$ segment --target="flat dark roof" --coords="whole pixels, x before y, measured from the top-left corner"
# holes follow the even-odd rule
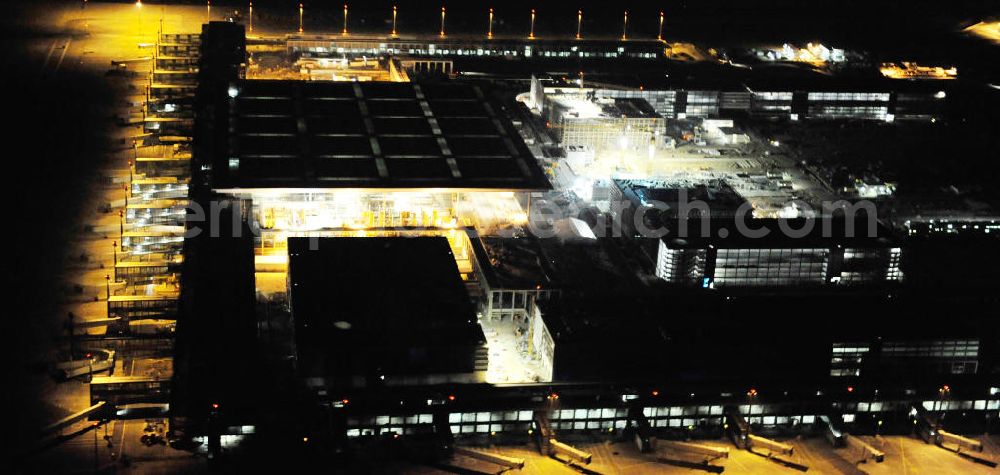
[[[386,238],[380,237],[346,238],[288,238],[290,297],[300,373],[308,375],[430,374],[471,372],[474,368],[473,353],[485,340],[468,293],[461,278],[447,239],[443,237]]]
[[[526,145],[498,105],[488,99],[479,87],[465,84],[378,82],[365,83],[252,80],[238,82],[226,94],[237,96],[228,100],[228,146],[218,148],[214,157],[212,185],[215,189],[246,188],[399,188],[546,189],[551,187]]]
[[[578,298],[543,301],[539,303],[543,321],[555,343],[554,380],[560,382],[647,380],[653,375],[663,375],[671,372],[671,343],[668,330],[672,325],[665,320],[651,317],[656,309],[662,309],[662,301],[640,294],[611,296],[590,294]]]
[[[556,238],[523,237],[514,239],[491,236],[470,235],[470,242],[484,277],[492,290],[557,290],[573,292],[631,292],[642,285],[636,274],[628,266],[629,257],[618,246],[614,238],[587,239],[566,241]]]
[[[544,257],[536,240],[527,238],[513,239],[491,236],[470,235],[470,242],[481,271],[487,284],[494,290],[516,290],[549,289],[555,286],[545,271],[541,262]]]
[[[724,180],[712,180],[706,183],[698,183],[690,186],[686,186],[679,183],[658,182],[654,180],[612,179],[613,183],[622,193],[623,197],[631,202],[634,206],[641,207],[651,202],[660,202],[672,207],[675,215],[680,204],[686,204],[696,201],[704,202],[711,211],[730,211],[734,212],[747,201]]]

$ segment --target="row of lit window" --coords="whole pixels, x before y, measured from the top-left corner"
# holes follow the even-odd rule
[[[841,283],[857,283],[870,282],[878,280],[880,276],[872,272],[841,272],[839,276]]]
[[[989,410],[991,411],[1000,409],[1000,400],[951,401],[931,400],[922,401],[922,407],[927,410]]]
[[[884,107],[846,106],[809,106],[809,112],[810,116],[818,117],[839,118],[861,118],[884,119],[888,113],[888,109]]]
[[[595,91],[595,94],[600,97],[617,98],[643,98],[649,101],[655,100],[659,101],[668,100],[674,100],[677,91],[669,90],[657,90],[653,91],[637,90],[622,90],[600,89]]]
[[[754,92],[754,99],[767,100],[791,101],[793,97],[793,92],[774,92],[767,91],[763,92]]]
[[[428,48],[409,48],[404,50],[409,54],[451,56],[449,55],[464,56],[518,56],[522,54],[526,57],[536,56],[551,57],[598,57],[613,58],[624,56],[636,58],[651,59],[658,57],[658,53],[648,52],[635,52],[625,53],[621,51],[609,52],[565,51],[532,51],[529,46],[522,52],[518,50],[464,49],[438,49],[430,47]],[[382,45],[378,48],[370,47],[353,47],[349,48],[337,47],[318,47],[305,47],[306,52],[325,54],[323,53],[352,54],[371,54],[375,55],[381,53],[398,54],[405,49],[386,48]]]
[[[850,344],[840,343],[834,343],[832,351],[834,353],[864,353],[869,351],[870,349],[867,345],[863,346],[845,346]]]
[[[745,413],[752,411],[752,415],[746,418],[748,423],[769,426],[795,424],[813,424],[817,421],[814,415],[785,416],[777,415],[761,415],[765,408],[761,405],[748,406],[744,405],[739,408]],[[453,434],[488,434],[506,432],[522,432],[530,429],[530,421],[521,423],[503,423],[451,424],[450,429]],[[987,410],[992,411],[1000,409],[1000,400],[951,401],[930,400],[920,403],[926,410]],[[621,430],[627,427],[627,419],[594,420],[557,421],[552,423],[552,427],[557,430]],[[716,426],[722,423],[722,417],[696,418],[666,418],[654,416],[650,418],[650,425],[655,428],[668,427],[691,427],[703,424]],[[381,426],[348,429],[346,435],[352,437],[393,433],[404,435],[409,435],[422,432],[419,427],[402,425],[386,426]],[[860,402],[856,404],[846,404],[845,409],[849,411],[866,412],[882,412],[903,409],[909,406],[909,402],[893,402]],[[854,413],[845,413],[842,420],[846,423],[852,423],[857,419]]]
[[[791,110],[791,105],[769,104],[755,104],[752,108],[756,111],[771,111],[790,112]]]
[[[860,376],[860,369],[856,368],[834,368],[830,370],[830,377],[855,377]]]
[[[647,407],[643,408],[643,413],[647,418],[666,417],[691,416],[698,415],[702,416],[711,415],[723,415],[723,408],[721,405],[683,406],[661,407]]]
[[[686,115],[692,117],[702,117],[713,116],[718,114],[718,107],[708,106],[701,106],[689,104],[685,111]]]
[[[721,268],[717,267],[715,273],[716,278],[758,278],[762,279],[779,278],[799,278],[803,277],[816,278],[825,278],[825,270],[821,267],[801,267],[793,268],[772,266],[768,268],[735,268],[729,267]]]
[[[413,414],[404,416],[395,416],[385,415],[363,418],[348,418],[347,423],[348,427],[353,427],[369,425],[377,425],[381,426],[388,425],[398,425],[431,424],[433,421],[433,414]]]
[[[717,259],[727,261],[780,262],[774,260],[777,259],[781,262],[789,262],[788,259],[796,259],[801,260],[808,259],[812,262],[826,262],[829,253],[828,249],[821,248],[817,249],[721,249],[717,251]]]
[[[485,422],[510,421],[531,421],[533,416],[533,411],[502,411],[490,412],[485,412],[449,413],[449,424],[476,422],[480,423]]]
[[[964,350],[941,350],[919,349],[886,349],[882,351],[889,356],[900,357],[939,357],[944,358],[967,357],[978,357],[978,348]]]
[[[890,93],[864,92],[809,92],[807,97],[809,101],[872,101],[887,102],[890,98]]]
[[[743,278],[721,277],[715,277],[715,284],[720,287],[733,285],[734,286],[777,286],[807,284],[820,284],[825,282],[822,276],[806,276],[795,278]]]

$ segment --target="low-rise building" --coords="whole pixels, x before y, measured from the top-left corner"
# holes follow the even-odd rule
[[[447,239],[438,237],[392,238],[367,237],[363,238],[289,238],[289,292],[292,318],[295,325],[296,362],[298,373],[308,386],[321,392],[332,388],[419,385],[453,383],[479,383],[485,380],[487,360],[484,334],[477,322],[475,311],[459,273]]]
[[[666,121],[643,98],[620,98],[598,97],[592,91],[567,89],[560,92],[545,95],[544,113],[557,141],[563,146],[585,146],[598,149],[605,148],[629,148],[655,146],[663,139]]]
[[[684,228],[675,226],[660,240],[655,272],[658,277],[671,283],[686,285],[699,285],[705,288],[775,287],[873,284],[902,281],[903,275],[900,266],[901,248],[887,236],[888,232],[880,226],[875,226],[873,232],[862,225],[849,226],[841,220],[771,219],[756,219],[743,222],[730,219],[689,220]]]

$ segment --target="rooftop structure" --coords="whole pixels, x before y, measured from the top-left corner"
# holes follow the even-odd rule
[[[786,43],[780,46],[754,48],[749,51],[755,59],[765,62],[783,61],[788,62],[796,62],[808,64],[814,67],[824,67],[831,63],[845,63],[849,61],[848,52],[842,49],[828,47],[820,43],[809,43],[803,46]]]
[[[499,37],[488,39],[482,36],[470,36],[450,35],[446,38],[436,37],[357,35],[292,35],[287,38],[286,46],[290,52],[313,56],[370,55],[407,55],[457,57],[494,57],[498,59],[527,59],[538,58],[577,59],[581,58],[615,60],[630,59],[651,61],[664,58],[664,42],[651,39],[631,39],[627,41],[608,39],[572,39],[509,37],[505,38]]]
[[[758,219],[748,220],[719,218],[676,222],[669,224],[666,235],[660,239],[655,274],[670,283],[701,286],[705,288],[740,287],[783,287],[820,286],[829,284],[858,285],[901,281],[903,277],[900,267],[901,249],[889,238],[887,230],[878,225],[872,230],[861,220],[851,223],[841,219],[808,220],[802,219]]]
[[[880,73],[884,76],[893,79],[932,80],[945,80],[956,79],[958,75],[957,67],[927,66],[909,62],[901,62],[900,64],[892,63],[882,63],[880,66]]]
[[[298,372],[313,387],[329,387],[483,382],[486,368],[485,338],[446,239],[433,237],[393,238],[361,238],[293,238],[289,240],[289,289],[292,314],[295,324]]]
[[[614,204],[611,209],[617,210],[623,229],[634,235],[641,234],[640,223],[647,230],[655,231],[671,221],[701,217],[735,217],[741,210],[749,214],[751,209],[749,203],[724,180],[712,180],[702,183],[673,182],[660,180],[644,180],[614,179],[610,195]]]
[[[553,382],[565,382],[640,380],[651,374],[664,374],[669,370],[668,357],[669,342],[661,323],[644,314],[652,309],[636,302],[650,303],[639,298],[633,299],[597,297],[568,300],[531,301],[524,336],[529,348],[543,361]]]
[[[584,145],[596,148],[642,146],[655,142],[663,133],[666,120],[644,99],[631,97],[615,98],[599,97],[591,91],[567,90],[557,94],[546,94],[544,98],[544,109],[549,125],[553,130],[556,137],[563,146]]]
[[[260,80],[239,82],[229,87],[229,112],[222,126],[231,131],[227,146],[216,148],[213,159],[213,189],[222,190],[293,188],[433,188],[509,190],[548,188],[548,183],[528,150],[497,106],[487,99],[478,87],[456,84],[377,83],[343,83]]]
[[[467,240],[460,228],[472,226],[484,233],[523,225],[527,219],[527,192],[551,187],[539,166],[500,106],[481,87],[457,83],[347,82],[241,79],[241,69],[226,66],[247,61],[243,56],[224,54],[202,55],[202,63],[211,60],[221,64],[200,68],[201,73],[218,70],[220,75],[199,88],[199,104],[206,112],[198,116],[198,139],[194,159],[207,187],[225,196],[247,201],[252,218],[262,231],[256,236],[257,292],[266,297],[285,295],[288,236],[447,236],[462,272],[471,272],[471,267],[463,265]],[[225,112],[208,114],[208,108]]]
[[[900,81],[886,77],[828,76],[808,71],[768,68],[748,70],[737,68],[688,69],[673,64],[680,69],[669,74],[669,79],[622,76],[597,77],[592,80],[605,84],[616,84],[623,87],[602,86],[597,88],[545,87],[545,94],[589,94],[599,98],[640,98],[648,102],[657,113],[666,118],[713,118],[742,112],[756,117],[798,120],[819,120],[842,119],[891,121],[896,120],[928,121],[943,116],[948,89],[938,81]]]
[[[507,239],[495,237],[470,236],[479,288],[481,313],[488,319],[511,319],[525,316],[527,311],[530,299],[547,299],[557,292],[553,283],[542,267],[543,257],[535,239]]]

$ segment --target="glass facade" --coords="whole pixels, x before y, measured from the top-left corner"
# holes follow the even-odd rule
[[[534,410],[500,410],[494,411],[460,412],[445,413],[452,434],[458,436],[472,436],[496,433],[526,432],[531,429]],[[721,404],[675,406],[642,406],[642,412],[653,429],[685,429],[697,427],[718,427],[724,425],[725,409]],[[604,431],[625,429],[629,424],[628,409],[623,407],[593,407],[589,408],[561,408],[550,411],[550,426],[557,431]],[[431,432],[435,417],[429,413],[418,414],[363,416],[348,417],[346,435],[351,438],[392,433],[405,435]],[[769,427],[782,426],[790,428],[815,424],[820,420],[815,414],[803,411],[801,407],[793,407],[777,404],[741,404],[736,407],[750,424]],[[834,407],[841,412],[845,423],[855,422],[858,413],[909,412],[912,406],[910,401],[889,400],[834,403]],[[995,411],[1000,409],[1000,401],[992,399],[977,400],[929,400],[921,402],[921,406],[928,410],[979,411]]]
[[[719,91],[688,91],[687,96],[687,104],[685,110],[687,117],[696,117],[701,118],[718,116],[719,110]]]
[[[682,243],[660,240],[655,272],[658,277],[671,283],[717,288],[730,287],[821,285],[867,285],[886,282],[898,282],[904,278],[900,268],[901,249],[880,247],[844,248],[840,246],[800,248],[726,248],[714,250],[712,244],[704,243],[696,247]]]
[[[550,41],[539,39],[531,41],[494,39],[489,41],[472,39],[466,40],[444,40],[431,42],[418,40],[371,37],[365,38],[344,38],[332,36],[290,37],[287,42],[289,52],[320,56],[350,54],[367,55],[395,54],[431,56],[478,56],[572,58],[601,58],[610,59],[625,58],[649,60],[663,57],[662,43],[650,41],[629,42],[605,41]]]
[[[829,250],[824,248],[804,248],[800,249],[719,249],[715,262],[714,282],[717,287],[734,286],[776,286],[810,284],[821,284],[825,283]]]
[[[939,340],[919,342],[885,342],[882,347],[882,362],[890,367],[915,366],[926,367],[934,372],[944,374],[976,374],[978,369],[980,342],[975,339],[957,339],[953,340]]]
[[[669,90],[641,90],[633,89],[629,90],[609,89],[596,89],[595,94],[600,97],[615,98],[622,98],[626,99],[633,98],[643,99],[652,106],[656,113],[668,118],[676,118],[675,103],[677,95],[677,91]]]
[[[623,90],[595,89],[597,97],[638,97],[647,100],[659,114],[667,118],[689,117],[706,118],[718,117],[721,111],[746,111],[756,116],[780,118],[823,119],[831,120],[844,119],[876,120],[883,121],[895,119],[933,121],[943,112],[942,101],[930,93],[846,92],[766,91],[741,92],[721,91],[646,90]]]
[[[855,377],[860,376],[864,357],[869,353],[871,347],[866,343],[834,343],[832,349],[830,376],[835,377]]]
[[[665,121],[660,118],[617,118],[609,117],[577,119],[563,115],[556,124],[555,132],[563,146],[586,146],[596,148],[627,146],[633,146],[649,144],[656,136],[661,135],[665,126]]]
[[[857,119],[886,120],[889,114],[887,106],[847,105],[828,105],[822,104],[816,105],[810,104],[808,110],[808,116],[811,118],[836,119]]]
[[[678,283],[696,282],[704,277],[705,273],[707,251],[700,249],[671,249],[661,242],[657,260],[656,275],[669,282]]]

